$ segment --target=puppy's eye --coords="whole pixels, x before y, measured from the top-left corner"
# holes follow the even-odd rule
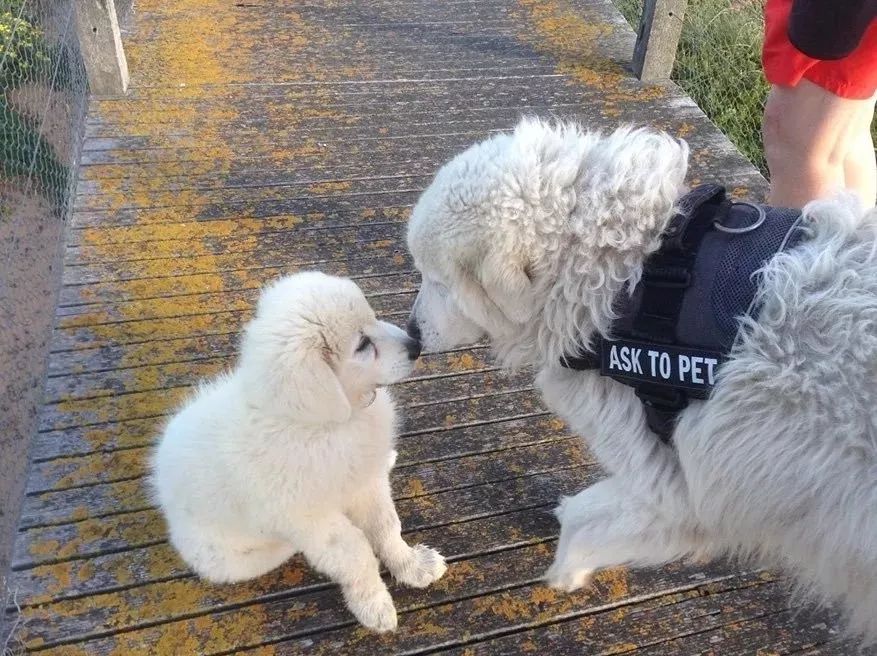
[[[365,351],[372,346],[372,340],[367,336],[363,336],[357,346],[356,350],[357,354]]]

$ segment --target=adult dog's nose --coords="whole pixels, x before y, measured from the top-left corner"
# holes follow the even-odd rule
[[[408,321],[406,327],[407,332],[410,337],[420,343],[422,337],[420,328],[416,321],[413,315]]]
[[[409,359],[413,361],[417,359],[420,355],[422,350],[421,342],[417,339],[412,338],[408,338],[405,343]]]

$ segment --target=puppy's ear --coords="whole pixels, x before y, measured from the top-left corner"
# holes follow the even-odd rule
[[[532,282],[525,262],[521,259],[510,259],[492,252],[486,256],[479,266],[479,279],[486,295],[511,322],[521,324],[531,321],[535,308],[533,297]]]
[[[338,378],[327,360],[328,356],[313,340],[313,336],[298,341],[292,336],[280,334],[268,323],[257,319],[249,324],[244,334],[241,353],[241,374],[252,397],[274,411],[289,415],[292,420],[308,423],[344,422],[349,419],[352,413],[351,405]]]
[[[290,402],[296,406],[296,413],[304,422],[311,423],[347,422],[352,414],[351,404],[335,372],[327,361],[327,355],[315,349],[308,349],[303,353],[299,362],[292,363],[291,384],[286,393],[291,395]]]

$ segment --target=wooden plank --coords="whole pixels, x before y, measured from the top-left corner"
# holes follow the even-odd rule
[[[198,336],[240,331],[252,316],[252,311],[248,309],[228,311],[202,315],[174,316],[158,319],[121,321],[81,327],[60,327],[56,330],[53,348],[60,350],[73,350],[120,344],[133,344],[174,339],[190,335]],[[406,305],[399,298],[385,304],[396,304],[396,308],[387,312],[382,312],[377,315],[379,319],[402,324],[410,313],[410,304]],[[409,294],[405,301],[413,300],[413,294]]]
[[[170,644],[183,644],[200,654],[244,653],[267,642],[282,641],[272,645],[269,653],[286,654],[335,654],[339,644],[344,644],[345,656],[378,654],[391,647],[397,653],[417,653],[425,638],[440,645],[455,642],[470,636],[502,630],[510,626],[538,622],[540,618],[578,613],[587,615],[594,614],[605,622],[604,647],[609,654],[618,643],[610,641],[613,633],[631,634],[636,623],[633,619],[655,606],[677,610],[678,598],[702,599],[704,590],[728,591],[728,603],[747,603],[747,598],[733,592],[740,584],[729,584],[722,574],[706,576],[706,583],[677,586],[685,591],[670,595],[662,594],[670,582],[661,572],[638,572],[634,575],[617,570],[607,571],[600,577],[597,592],[587,591],[566,595],[554,593],[532,579],[521,585],[490,588],[495,570],[506,571],[505,578],[512,578],[500,561],[494,569],[484,559],[479,563],[486,585],[482,584],[481,577],[471,577],[475,595],[462,598],[444,594],[440,584],[417,595],[417,601],[405,602],[413,596],[409,591],[399,591],[400,629],[395,635],[380,637],[353,626],[336,597],[309,595],[230,612],[209,615],[209,624],[220,629],[206,634],[197,631],[197,620],[158,626],[133,634],[122,634],[86,645],[92,654],[100,655],[125,646],[144,643],[153,645],[171,635]],[[259,630],[228,636],[222,629],[246,622],[255,613]],[[644,625],[658,634],[680,618],[681,613],[674,613],[665,621],[652,621]],[[539,562],[522,565],[526,571],[539,572],[549,561],[550,549],[545,548]],[[600,613],[602,604],[617,607],[612,615]],[[471,570],[458,574],[455,567],[448,584],[460,576],[465,577]],[[638,604],[625,603],[628,596],[640,599]],[[775,600],[765,594],[761,606]],[[748,588],[753,591],[766,588],[758,585]]]
[[[775,608],[763,608],[759,614],[741,619],[723,609],[722,613],[716,615],[725,623],[715,628],[713,622],[702,623],[690,622],[687,634],[642,647],[635,652],[637,656],[686,656],[690,654],[702,654],[706,656],[762,656],[797,655],[847,656],[856,653],[873,656],[874,650],[858,651],[856,644],[838,639],[838,632],[833,626],[837,620],[825,613],[815,613],[809,609],[799,610],[783,609],[785,599],[779,598]]]
[[[238,336],[211,343],[209,347],[199,351],[192,348],[189,352],[202,356],[168,362],[143,361],[114,369],[103,368],[91,373],[78,373],[74,375],[55,375],[48,380],[44,396],[45,403],[52,403],[75,399],[94,398],[134,392],[140,392],[192,385],[233,365],[238,349]],[[451,376],[467,373],[474,373],[496,368],[490,359],[487,347],[479,346],[438,353],[426,353],[417,361],[413,374],[406,379],[407,383],[443,376]]]
[[[372,100],[378,95],[392,101],[410,100],[414,109],[422,108],[425,103],[448,101],[454,93],[471,90],[473,102],[464,103],[473,107],[503,100],[508,104],[515,98],[543,98],[549,106],[559,98],[567,99],[595,93],[593,88],[559,84],[552,90],[542,77],[516,76],[510,79],[503,76],[488,77],[457,75],[435,80],[412,78],[405,80],[371,80],[367,84],[328,80],[316,83],[253,83],[245,85],[231,85],[169,88],[153,87],[132,88],[125,99],[98,99],[92,106],[91,116],[98,122],[126,123],[131,126],[172,122],[173,114],[163,114],[166,110],[221,104],[233,106],[255,100],[268,111],[258,114],[270,119],[275,105],[292,106],[307,110],[320,106],[350,109],[345,115],[369,114],[374,111]],[[161,110],[162,114],[124,115],[127,109],[145,107]],[[533,96],[529,93],[537,87],[546,88],[546,92],[562,95]],[[185,125],[198,122],[198,117],[186,114],[186,122],[176,121]],[[216,118],[227,119],[232,115],[221,111]],[[641,85],[635,81],[623,80],[624,84]],[[315,115],[305,114],[304,119]]]
[[[153,444],[158,432],[159,422],[154,418],[144,418],[38,433],[34,442],[34,471],[42,470],[44,462],[54,462],[50,467],[56,471],[68,471],[69,463],[82,456],[93,453],[109,454],[117,450],[127,450]],[[487,431],[487,422],[507,421],[511,417],[536,415],[539,410],[530,411],[534,406],[538,407],[537,396],[530,390],[517,391],[513,389],[507,390],[503,389],[469,398],[443,402],[437,401],[408,409],[402,405],[402,437],[414,437],[415,430],[424,433],[424,425],[414,423],[432,412],[442,422],[440,426],[442,430],[465,426],[480,426],[482,431]]]
[[[638,656],[664,656],[699,653],[704,656],[751,655],[767,656],[793,653],[828,637],[827,627],[822,620],[809,622],[807,612],[795,619],[793,613],[782,610],[787,601],[783,586],[773,582],[762,582],[758,574],[741,577],[732,583],[706,584],[694,594],[679,593],[654,603],[637,604],[617,610],[608,610],[597,616],[585,615],[497,638],[482,641],[475,637],[469,638],[467,644],[438,652],[450,656],[470,656],[474,654],[489,654],[493,656],[510,656],[524,653],[553,654],[614,654],[629,653]]]
[[[604,619],[603,641],[636,623],[620,621],[658,607],[672,611],[666,620],[649,622],[652,635],[665,633],[669,626],[693,615],[697,619],[708,617],[717,602],[732,605],[739,614],[757,612],[777,601],[778,586],[763,582],[764,575],[751,575],[737,582],[721,570],[696,573],[692,584],[690,572],[675,570],[633,572],[610,570],[600,575],[594,590],[566,596],[547,589],[520,572],[540,572],[550,563],[551,548],[544,544],[453,562],[445,580],[424,591],[409,591],[393,585],[394,598],[402,614],[399,633],[381,638],[354,627],[336,588],[307,590],[293,596],[270,598],[257,605],[246,605],[130,631],[101,636],[83,643],[75,631],[65,641],[76,639],[75,649],[91,654],[129,653],[133,649],[148,649],[162,654],[161,648],[183,650],[187,653],[214,654],[245,650],[263,643],[308,636],[278,653],[303,653],[297,650],[307,645],[307,653],[337,653],[339,634],[344,635],[345,654],[375,654],[392,644],[396,650],[409,650],[420,642],[425,632],[445,642],[459,640],[470,631],[488,633],[509,625],[538,623],[541,616],[598,615],[586,624],[597,626],[595,619]],[[54,644],[37,635],[33,639],[40,647]],[[84,653],[60,649],[49,653]],[[166,599],[165,605],[173,608],[174,602]],[[613,610],[612,615],[602,610],[607,606]],[[185,604],[185,597],[175,605]]]
[[[495,394],[442,403],[432,403],[407,409],[404,413],[404,426],[410,431],[417,431],[413,436],[403,433],[400,442],[400,465],[431,460],[446,459],[455,455],[488,451],[519,446],[516,438],[527,444],[547,439],[538,432],[536,437],[502,433],[498,436],[462,445],[456,442],[448,443],[444,437],[437,441],[434,433],[463,425],[483,425],[487,422],[500,421],[507,417],[533,416],[546,411],[531,389],[525,391]],[[33,494],[129,479],[141,475],[162,422],[153,422],[153,430],[146,446],[110,451],[103,444],[100,451],[79,455],[70,455],[50,460],[38,460],[32,467],[27,488],[28,494]]]
[[[610,106],[601,114],[588,114],[590,104],[602,97],[579,94],[575,102],[541,103],[530,106],[530,111],[498,107],[495,111],[463,114],[455,120],[432,107],[430,115],[424,112],[419,122],[393,120],[385,113],[382,118],[344,113],[327,123],[325,113],[335,111],[322,104],[311,112],[322,114],[323,121],[314,121],[303,139],[299,111],[307,115],[307,109],[288,105],[278,106],[270,119],[261,118],[249,125],[237,112],[206,132],[205,126],[194,125],[186,129],[162,124],[142,124],[136,129],[121,131],[106,131],[107,136],[91,136],[84,141],[84,155],[89,166],[104,163],[111,154],[115,164],[140,161],[206,160],[202,153],[218,147],[228,148],[244,157],[243,161],[235,158],[238,165],[261,155],[275,157],[274,141],[265,140],[264,129],[296,146],[289,154],[289,159],[308,158],[296,165],[323,163],[334,153],[336,157],[343,151],[362,157],[371,152],[399,161],[403,155],[424,155],[418,150],[410,151],[405,146],[413,141],[445,150],[452,144],[464,144],[513,127],[524,113],[577,120],[593,129],[612,129],[620,116],[632,114],[648,96],[632,84],[620,81],[617,93],[632,104],[625,108]],[[680,117],[688,121],[687,136],[696,140],[699,136],[698,126],[705,131],[709,123],[693,104],[678,103],[673,106],[656,106],[654,119],[680,128]],[[375,177],[388,175],[380,168],[370,167],[351,178],[367,175]],[[664,85],[655,85],[651,92],[652,96],[665,93]],[[514,98],[510,101],[525,107],[526,98]],[[185,172],[171,168],[163,174],[181,175]],[[562,80],[549,79],[549,84],[563,84]],[[374,102],[385,102],[392,99],[377,97]],[[213,129],[227,127],[227,135]],[[318,175],[318,168],[310,171],[311,178]],[[216,186],[222,180],[213,180],[211,186]],[[203,174],[203,170],[195,169],[194,173]],[[97,188],[105,193],[113,190]]]
[[[80,469],[73,464],[80,462],[83,457],[93,453],[112,459],[116,450],[126,451],[153,444],[161,425],[161,420],[150,417],[40,433],[35,448],[34,479],[56,478],[65,472],[64,479]],[[402,437],[465,426],[482,426],[491,421],[504,421],[508,419],[539,414],[542,407],[532,390],[509,385],[481,394],[445,401],[439,400],[407,406],[402,405]],[[106,471],[100,475],[109,476]]]
[[[179,407],[179,403],[189,396],[191,386],[91,398],[67,400],[45,406],[40,419],[40,431],[50,431],[143,418],[159,418]],[[412,404],[412,395],[431,395],[431,402],[456,399],[527,388],[531,383],[532,374],[528,372],[513,374],[501,371],[486,371],[467,375],[458,375],[441,379],[432,378],[397,384],[394,388],[394,398],[402,405]]]
[[[325,121],[308,130],[308,137],[331,146],[339,146],[341,141],[370,143],[413,138],[442,141],[444,137],[451,137],[471,133],[485,133],[512,128],[518,121],[523,112],[517,107],[508,110],[498,109],[494,111],[461,116],[456,119],[436,113],[434,108],[419,121],[401,121],[390,118],[385,113],[382,117],[349,117],[344,120],[345,125],[326,125]],[[130,147],[150,150],[191,146],[205,147],[211,144],[195,142],[200,131],[196,127],[182,129],[169,125],[163,132],[161,141],[147,135],[154,126],[143,127],[144,136],[132,135],[129,128],[124,134],[114,130],[96,131],[84,141],[90,151]],[[234,129],[236,138],[242,143],[264,144],[259,138],[265,128],[276,132],[281,139],[300,139],[301,127],[296,119],[291,127],[288,120],[295,112],[287,110],[290,116],[280,114],[270,122],[262,122],[251,125],[228,124],[228,129]],[[539,105],[532,108],[532,113],[549,116],[553,113],[564,113],[561,109]],[[567,113],[571,116],[581,113],[581,104],[568,104]],[[111,191],[98,186],[94,190],[105,195]],[[350,179],[361,177],[363,172],[351,172]],[[387,177],[387,172],[375,172],[375,176]],[[221,182],[213,179],[207,186],[215,186]],[[257,186],[257,178],[250,179],[250,186]],[[91,195],[86,187],[81,195]],[[312,169],[309,177],[317,177]],[[233,177],[230,186],[235,186]],[[271,184],[269,180],[261,184]]]
[[[204,654],[243,647],[260,635],[277,635],[293,627],[310,632],[351,622],[336,588],[326,590],[306,591],[291,597],[268,600],[257,605],[246,605],[240,608],[214,611],[202,616],[172,620],[164,624],[81,642],[70,650],[59,649],[48,653],[87,653],[95,656],[112,653],[132,653],[132,649],[140,653],[173,653]],[[463,582],[473,592],[489,592],[492,586],[508,585],[516,579],[516,572],[503,565],[503,561],[528,569],[542,565],[545,559],[544,551],[536,547],[505,552],[499,557],[491,555],[451,564],[445,584],[440,582],[430,590],[417,592],[417,597],[453,598]],[[413,605],[412,592],[393,586],[394,598],[402,608]],[[32,639],[38,646],[43,646],[42,637],[38,635]],[[483,576],[471,576],[476,567]],[[122,618],[131,611],[122,608]]]
[[[354,270],[360,273],[381,273],[370,268],[373,260],[380,259],[383,264],[389,259],[398,268],[412,269],[407,256],[403,251],[402,244],[394,240],[377,240],[361,244],[318,240],[306,237],[297,241],[297,248],[292,252],[275,244],[238,253],[200,254],[187,255],[182,242],[177,246],[178,250],[176,256],[116,263],[112,262],[68,266],[65,270],[65,284],[89,284],[103,281],[171,277],[201,273],[211,273],[215,274],[266,268],[284,267],[289,271],[310,268],[329,262],[346,262],[349,270]]]
[[[107,152],[124,151],[139,157],[149,157],[153,151],[165,151],[179,149],[195,148],[215,153],[215,149],[228,147],[234,150],[248,151],[252,154],[267,154],[272,152],[273,137],[270,142],[255,132],[230,142],[223,141],[219,136],[201,134],[185,135],[163,133],[159,138],[146,135],[128,135],[117,138],[91,139],[83,145],[83,152]],[[454,130],[415,130],[387,137],[366,134],[348,139],[336,138],[330,140],[324,147],[336,146],[343,140],[345,147],[361,154],[364,150],[399,148],[399,142],[457,140],[464,138],[471,142],[486,138],[491,134],[498,133],[512,126],[496,127],[492,129],[476,125],[470,129],[462,128]],[[288,139],[295,139],[295,132],[288,132],[280,136]]]
[[[137,321],[168,319],[190,316],[200,316],[223,313],[231,310],[252,311],[258,299],[259,289],[229,290],[223,293],[187,294],[132,302],[92,304],[69,309],[59,309],[56,328],[85,328]],[[371,297],[372,306],[380,306],[381,315],[395,315],[406,312],[405,304],[412,302],[418,289],[409,282],[407,289],[392,291]]]
[[[313,212],[303,215],[288,215],[253,217],[238,215],[231,217],[215,217],[209,220],[189,221],[174,224],[166,222],[159,226],[126,222],[108,224],[104,222],[94,225],[84,225],[70,230],[68,245],[74,248],[85,246],[94,247],[135,242],[146,242],[158,239],[171,240],[199,239],[235,235],[241,236],[287,230],[293,226],[303,232],[327,232],[342,228],[399,223],[405,222],[410,212],[410,205],[386,207],[357,208],[350,212]]]
[[[229,289],[222,292],[183,294],[132,301],[106,302],[82,304],[58,308],[59,325],[67,327],[98,325],[123,321],[168,318],[176,316],[201,315],[220,312],[227,308],[252,309],[255,305],[260,291],[256,286],[239,290]],[[410,273],[406,275],[388,276],[384,278],[389,284],[396,284],[392,288],[367,296],[370,300],[379,297],[402,295],[409,297],[417,292],[417,282]],[[274,281],[273,277],[264,282]]]
[[[164,224],[179,224],[210,221],[217,219],[279,217],[292,215],[308,217],[325,213],[328,206],[333,214],[349,214],[374,211],[378,207],[412,207],[418,196],[416,190],[398,193],[377,194],[370,196],[324,196],[230,204],[131,209],[121,209],[113,211],[111,219],[113,226]],[[74,212],[75,227],[88,227],[98,223],[107,224],[109,220],[106,211],[94,212]]]
[[[163,234],[161,229],[155,230],[152,239],[133,243],[114,243],[108,248],[107,244],[90,244],[67,249],[65,266],[101,264],[112,262],[115,254],[117,263],[180,257],[182,252],[188,257],[202,255],[218,255],[226,252],[245,253],[260,249],[289,249],[292,255],[312,260],[314,248],[327,249],[348,244],[351,248],[368,250],[376,243],[396,242],[400,247],[405,235],[405,225],[400,222],[338,228],[334,230],[304,230],[296,227],[292,221],[284,229],[264,230],[249,234],[237,231],[228,235],[213,233],[196,240],[184,239]]]
[[[255,203],[270,201],[286,201],[298,199],[333,198],[340,196],[368,196],[382,194],[396,194],[408,192],[421,193],[433,175],[429,172],[425,174],[385,178],[375,177],[326,182],[294,183],[248,188],[239,187],[199,189],[152,189],[151,185],[135,190],[119,188],[114,191],[100,195],[89,195],[86,200],[79,200],[79,210],[85,212],[113,211],[128,209],[176,207],[183,206],[196,208],[209,205]]]
[[[412,206],[418,196],[418,189],[408,191],[376,193],[370,196],[355,196],[338,194],[246,202],[180,205],[154,208],[114,209],[111,218],[113,227],[129,225],[148,225],[161,223],[182,224],[215,220],[226,220],[236,217],[247,219],[296,215],[312,216],[325,212],[327,204],[331,205],[333,213],[373,212],[376,208],[389,207]],[[728,188],[747,186],[756,192],[765,186],[765,181],[740,156],[722,151],[715,143],[692,141],[691,174],[697,179],[710,175],[710,171],[721,171],[721,179]],[[108,222],[107,210],[94,211],[78,211],[73,215],[74,227],[94,227]],[[362,155],[347,157],[348,162],[361,158],[369,158],[362,166],[380,166],[380,153],[368,151]],[[181,161],[173,164],[172,170],[187,170],[196,165],[191,162]],[[661,120],[655,118],[653,125],[661,128]],[[412,148],[425,148],[424,144],[412,144]],[[263,165],[274,165],[263,161]],[[324,166],[335,166],[329,163]]]
[[[451,556],[503,549],[511,544],[527,544],[554,539],[557,528],[548,511],[561,494],[570,493],[599,474],[593,466],[561,469],[398,501],[397,507],[406,532],[419,531],[418,540],[437,545],[440,541],[439,530],[457,524],[458,537],[444,545],[464,550],[445,554]],[[76,559],[17,570],[15,581],[19,594],[18,603],[23,606],[41,605],[54,599],[77,599],[75,606],[84,608],[92,594],[120,592],[132,608],[152,594],[148,585],[192,578],[191,574],[170,548],[162,531],[141,535],[140,541],[153,544],[147,547],[133,547],[86,559]],[[319,584],[319,577],[311,570],[299,581],[302,586]],[[155,511],[140,512],[143,527],[149,526]],[[280,592],[286,588],[271,587],[263,593]],[[435,535],[423,534],[429,528]],[[516,531],[516,536],[509,541],[509,535]],[[500,531],[502,524],[510,528]]]
[[[543,97],[535,98],[508,96],[502,96],[486,101],[483,105],[461,107],[455,103],[447,102],[444,111],[439,112],[435,101],[415,99],[394,99],[385,95],[379,99],[385,104],[373,107],[363,107],[360,102],[350,103],[324,103],[322,108],[287,106],[277,108],[278,113],[294,115],[299,132],[325,126],[325,110],[329,107],[344,114],[336,128],[326,133],[329,137],[350,125],[369,125],[380,135],[382,129],[400,129],[404,124],[421,132],[423,126],[452,126],[492,118],[512,124],[522,115],[538,113],[547,114],[581,112],[583,105],[581,94],[567,89],[565,95],[561,95],[562,86],[555,93],[556,103]],[[103,119],[92,119],[87,126],[86,137],[91,138],[115,137],[129,133],[131,128],[130,120],[117,120],[107,117]],[[263,110],[242,107],[236,116],[225,121],[229,128],[240,122],[255,124],[265,121]],[[148,131],[159,125],[173,129],[174,123],[150,115],[147,122],[136,123],[135,131]],[[426,157],[419,153],[411,153],[411,159],[397,161],[397,167],[407,162],[424,166],[435,166],[435,159]],[[102,165],[91,165],[84,170],[86,181],[120,176],[100,176]],[[147,177],[156,173],[154,168],[139,172],[132,170],[125,177]],[[301,173],[319,174],[318,170],[299,167]],[[268,181],[275,180],[273,171],[264,171]],[[356,168],[349,167],[350,174],[355,176]],[[179,175],[180,179],[192,176]],[[195,171],[196,176],[204,175]]]
[[[81,302],[58,307],[57,315],[67,327],[124,321],[135,318],[144,319],[166,318],[188,314],[197,315],[215,313],[223,310],[222,299],[227,295],[229,299],[229,306],[245,309],[254,307],[262,287],[278,279],[279,275],[266,274],[264,269],[260,269],[251,277],[241,281],[241,287],[217,290],[186,292],[183,285],[178,286],[175,293],[131,299],[120,294],[109,300],[79,298]],[[375,288],[382,284],[387,287],[371,292],[363,288],[367,299],[417,293],[419,282],[410,270],[371,278],[373,283],[359,286]]]
[[[407,123],[405,111],[412,111],[415,123],[432,114],[438,116],[457,110],[461,115],[478,116],[477,108],[497,109],[532,107],[542,109],[570,106],[583,110],[588,106],[598,105],[603,98],[597,89],[569,85],[564,78],[556,76],[517,76],[511,80],[504,76],[491,79],[475,76],[437,81],[407,81],[400,83],[358,85],[280,86],[247,86],[243,94],[230,88],[223,88],[224,97],[205,98],[207,90],[199,89],[194,97],[178,97],[170,90],[160,96],[141,99],[129,97],[122,107],[117,103],[96,102],[94,115],[97,124],[128,127],[118,134],[148,135],[158,126],[183,127],[203,125],[197,116],[187,114],[186,121],[179,121],[179,113],[221,102],[235,109],[218,113],[213,118],[221,122],[248,121],[270,121],[279,116],[289,116],[305,132],[307,128],[324,126],[328,118],[339,128],[368,121],[387,111]],[[618,91],[643,91],[643,84],[621,78]],[[644,86],[653,99],[664,87],[663,83]],[[156,113],[150,111],[129,115],[124,112],[142,108],[162,110]],[[472,100],[463,105],[458,101],[462,93]],[[641,98],[635,104],[641,108],[646,100]],[[681,109],[687,104],[679,102]]]
[[[22,514],[22,525],[37,526],[17,542],[14,564],[18,567],[73,557],[82,557],[107,549],[122,549],[131,532],[110,530],[117,524],[139,531],[143,519],[128,514],[150,509],[153,505],[143,479],[135,476],[129,479],[57,491],[44,492],[26,497]],[[542,444],[538,441],[528,446],[397,468],[394,472],[395,485],[401,499],[486,482],[504,480],[585,462],[579,438],[561,437]],[[95,535],[103,536],[100,541],[93,541]]]
[[[269,282],[298,270],[299,265],[285,266],[269,266],[159,277],[134,278],[68,285],[61,290],[62,298],[68,299],[73,305],[97,302],[169,298],[198,293],[209,293],[223,290],[232,291],[259,288]],[[393,276],[407,275],[413,277],[412,284],[419,284],[409,258],[395,253],[392,257],[328,261],[320,263],[319,270],[331,275],[350,277],[363,287],[380,283],[367,283],[370,279]],[[316,265],[302,264],[301,270],[316,269]]]

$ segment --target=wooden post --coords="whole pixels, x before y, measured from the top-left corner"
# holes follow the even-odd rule
[[[129,79],[128,70],[115,9],[114,0],[75,0],[77,28],[81,52],[87,72],[90,90],[97,96],[123,95],[126,91]]]
[[[633,66],[635,74],[642,80],[656,80],[670,78],[682,27],[687,0],[645,0],[633,57]]]

